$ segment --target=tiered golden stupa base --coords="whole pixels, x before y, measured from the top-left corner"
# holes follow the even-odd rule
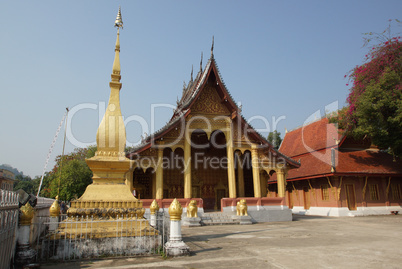
[[[55,233],[51,233],[47,236],[50,240],[67,239],[77,239],[112,238],[131,237],[154,236],[159,235],[159,232],[154,228],[150,226],[148,220],[126,217],[113,220],[88,220],[84,219],[80,220],[70,220],[68,219],[62,222]]]
[[[129,188],[125,183],[125,173],[129,170],[130,164],[128,160],[120,160],[117,158],[100,156],[85,160],[94,174],[93,183],[88,186],[82,196],[78,199],[71,202],[71,206],[67,212],[67,219],[61,223],[55,233],[49,236],[52,239],[73,238],[86,237],[84,238],[128,237],[158,235],[158,231],[149,225],[149,223],[144,217],[145,210],[142,206],[142,202],[134,197]]]
[[[159,234],[157,230],[150,226],[148,221],[143,218],[145,210],[142,206],[142,202],[133,197],[136,201],[82,201],[78,200],[71,202],[71,206],[67,213],[67,219],[61,223],[54,234],[50,234],[49,238],[54,240],[68,238],[74,239],[79,238],[103,238],[122,237],[153,236]]]
[[[125,216],[134,217],[138,219],[142,218],[146,210],[142,206],[142,202],[138,200],[132,201],[98,201],[100,200],[84,201],[77,200],[72,202],[71,201],[71,206],[67,213],[68,219],[69,220],[86,218],[98,220],[113,220]]]

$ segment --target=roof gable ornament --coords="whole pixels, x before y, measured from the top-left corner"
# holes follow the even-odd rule
[[[213,54],[214,44],[214,35],[212,38],[211,54],[211,58],[213,58]]]
[[[201,52],[201,56],[200,65],[200,73],[202,73],[202,68],[203,56],[203,52]]]
[[[193,80],[193,66],[192,64],[191,77],[190,81],[192,82]]]

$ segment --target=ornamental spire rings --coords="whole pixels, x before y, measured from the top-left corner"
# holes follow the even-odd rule
[[[123,30],[123,23],[121,13],[121,8],[119,5],[119,10],[116,18],[114,26],[118,28],[119,30],[120,26]]]

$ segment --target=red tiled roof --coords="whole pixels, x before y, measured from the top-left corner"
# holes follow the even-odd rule
[[[396,175],[402,175],[402,162],[399,160],[395,162],[390,154],[378,151],[364,150],[349,152],[343,152],[336,150],[336,164],[334,174],[331,170],[331,149],[319,151],[304,155],[300,157],[301,167],[288,171],[288,180],[310,177],[315,177],[333,174],[337,175],[350,174]]]
[[[381,174],[398,174],[402,175],[402,162],[399,158],[395,161],[393,160],[393,156],[387,153],[379,151],[365,150],[359,150],[361,151],[345,152],[339,152],[339,156],[338,163],[336,169],[336,173],[358,173]]]
[[[314,122],[291,131],[286,134],[279,150],[279,151],[288,156],[293,157],[313,151],[315,151],[336,146],[336,140],[340,140],[341,136],[338,132],[338,130],[334,124],[328,122],[327,117],[322,119]]]
[[[402,161],[398,159],[395,163],[392,156],[384,152],[364,149],[356,151],[338,151],[336,140],[342,139],[335,125],[328,123],[328,119],[324,118],[320,120],[287,133],[279,150],[290,157],[296,160],[300,159],[301,167],[295,169],[289,170],[287,179],[292,180],[307,178],[312,178],[327,175],[365,174],[388,175],[402,175]],[[335,171],[331,171],[331,148],[335,148]],[[274,176],[269,180],[275,180]]]

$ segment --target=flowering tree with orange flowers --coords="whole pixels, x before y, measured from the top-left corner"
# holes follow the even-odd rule
[[[382,40],[378,44],[370,47],[370,51],[366,56],[366,60],[364,64],[355,67],[350,73],[349,78],[352,83],[349,95],[347,99],[347,106],[341,110],[336,120],[345,132],[352,135],[357,138],[369,137],[375,145],[382,149],[386,149],[395,156],[402,153],[402,44],[400,36],[390,37],[390,26],[381,34],[377,34],[367,33],[369,37],[377,37],[376,40]],[[371,38],[366,38],[366,44],[370,44]]]

